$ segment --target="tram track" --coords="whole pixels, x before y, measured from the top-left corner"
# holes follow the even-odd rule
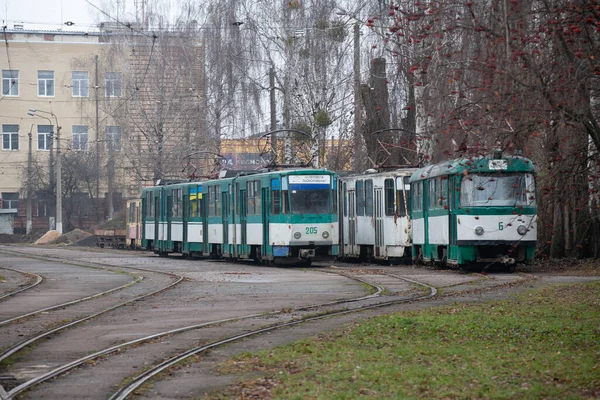
[[[337,309],[327,312],[325,308],[374,299],[383,295],[384,288],[380,285],[370,282],[364,278],[341,274],[337,272],[325,271],[323,272],[342,275],[373,287],[376,293],[354,298],[327,302],[283,310],[273,311],[205,322],[157,333],[113,346],[101,350],[58,367],[19,385],[8,392],[8,400],[36,385],[59,376],[91,361],[136,345],[173,335],[198,329],[246,320],[264,319],[265,317],[284,316],[288,321],[256,330],[252,330],[233,337],[238,340],[261,333],[289,326],[293,326],[305,322],[315,320],[329,316],[341,315],[377,307],[379,305],[369,305],[360,307],[356,309]],[[216,342],[225,345],[233,340],[230,339]],[[217,344],[211,343],[204,351],[217,346]],[[306,313],[306,316],[294,316],[295,313]],[[149,379],[161,371],[159,371],[145,379]],[[435,295],[436,289],[432,287],[433,295]],[[191,352],[186,358],[196,354]],[[387,302],[381,306],[388,305],[393,303]],[[409,299],[414,301],[414,296]],[[180,361],[173,361],[173,364]]]
[[[427,293],[418,293],[390,300],[379,301],[392,296],[387,296],[385,286],[343,269],[317,270],[324,273],[341,275],[358,281],[373,288],[374,293],[368,295],[350,299],[338,300],[289,309],[210,321],[169,330],[142,337],[107,348],[65,364],[21,384],[10,390],[7,398],[11,398],[41,383],[71,371],[84,364],[94,364],[93,360],[101,358],[112,353],[117,353],[126,348],[165,337],[199,329],[218,326],[239,321],[257,319],[262,320],[261,327],[249,330],[248,327],[256,324],[247,323],[244,327],[235,329],[241,329],[242,333],[235,334],[205,343],[182,352],[173,352],[175,356],[167,358],[142,374],[132,379],[131,383],[118,390],[111,398],[124,398],[157,374],[190,357],[218,347],[260,334],[298,325],[307,322],[364,311],[372,309],[429,299],[439,295],[437,288],[417,280],[387,272],[382,274],[426,289]],[[288,320],[275,323],[265,323],[264,318],[277,315]],[[339,308],[326,310],[327,308],[361,302],[369,304],[358,304],[352,308]],[[374,270],[367,273],[378,274],[382,272]],[[480,278],[489,280],[488,276]]]
[[[0,354],[0,363],[27,347],[42,339],[66,329],[70,328],[122,307],[155,295],[165,291],[177,285],[185,279],[180,275],[162,271],[157,271],[143,268],[126,266],[118,267],[109,264],[91,263],[77,263],[65,261],[57,257],[31,256],[18,252],[11,251],[10,254],[21,257],[54,262],[58,262],[76,267],[99,268],[117,273],[124,273],[123,269],[128,269],[140,272],[157,274],[166,276],[171,280],[168,284],[160,287],[156,290],[152,290],[146,293],[118,303],[82,317],[77,317],[50,329],[44,330],[31,337],[9,347],[3,350]],[[0,327],[25,320],[27,318],[50,311],[60,309],[90,300],[99,298],[124,289],[130,287],[143,281],[145,277],[134,274],[135,280],[124,285],[105,291],[81,298],[47,307],[23,314],[14,317],[0,322]],[[4,253],[4,250],[0,250],[0,253]]]
[[[2,269],[10,271],[35,279],[36,281],[23,287],[9,292],[4,294],[0,295],[0,301],[4,299],[15,295],[33,288],[42,283],[43,277],[37,274],[27,272],[7,267],[0,267]],[[2,324],[0,321],[0,327]]]

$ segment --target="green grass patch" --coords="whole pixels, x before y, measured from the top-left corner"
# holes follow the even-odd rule
[[[236,373],[263,371],[260,379],[241,383],[215,397],[239,398],[250,393],[268,393],[269,397],[287,399],[346,399],[369,398],[418,399],[470,399],[479,398],[508,399],[588,399],[600,397],[600,282],[584,284],[557,286],[525,294],[517,299],[473,305],[459,305],[374,318],[351,326],[345,330],[304,340],[272,351],[243,355],[222,366],[222,372]]]

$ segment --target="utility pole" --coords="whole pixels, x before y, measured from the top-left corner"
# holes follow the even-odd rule
[[[60,132],[61,128],[59,125],[56,115],[51,111],[50,112],[41,110],[29,109],[28,115],[43,118],[52,123],[50,118],[36,114],[39,112],[47,114],[53,117],[56,124],[57,131],[56,134],[56,208],[56,230],[61,234],[63,233],[62,226],[62,183],[60,145]],[[51,143],[50,146],[50,187],[52,188],[53,184],[52,180],[54,175],[52,169],[52,150],[55,144]],[[49,229],[53,229],[51,225]],[[53,136],[51,141],[54,141]]]
[[[99,197],[100,179],[100,144],[99,121],[99,99],[98,72],[98,55],[95,55],[95,98],[96,118],[95,122],[96,128],[96,168],[97,173],[96,180],[96,201],[97,203],[95,209],[98,210]],[[101,219],[97,211],[97,222],[99,223]]]
[[[275,86],[275,72],[273,67],[270,67],[269,73],[270,93],[270,131],[272,132],[277,129],[276,118],[276,109]],[[271,138],[271,144],[272,150],[275,156],[275,162],[277,162],[277,133],[272,133]]]
[[[29,146],[28,151],[27,177],[27,208],[26,212],[27,216],[26,229],[26,234],[29,235],[32,233],[32,178],[32,131],[34,124],[32,124],[28,135]]]
[[[62,177],[60,145],[60,134],[61,128],[58,124],[56,117],[54,115],[56,122],[57,128],[56,149],[56,165],[57,163],[56,172],[56,179],[57,183],[56,196],[56,230],[61,234],[63,233],[62,214]]]
[[[361,117],[361,108],[360,81],[360,30],[358,23],[355,23],[354,28],[354,63],[353,67],[354,71],[354,135],[353,139],[354,149],[352,163],[352,168],[357,171],[360,160],[358,148],[361,141],[361,126],[362,122]]]

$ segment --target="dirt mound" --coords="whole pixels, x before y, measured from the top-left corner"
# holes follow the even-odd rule
[[[92,236],[93,235],[89,233],[78,229],[74,229],[74,230],[60,236],[54,243],[63,243],[70,244],[78,242],[90,236]]]
[[[96,247],[98,242],[98,238],[93,235],[91,235],[87,237],[71,244],[74,246],[91,247]]]
[[[54,230],[50,230],[36,241],[33,243],[37,245],[49,244],[54,243],[61,235],[58,231]]]

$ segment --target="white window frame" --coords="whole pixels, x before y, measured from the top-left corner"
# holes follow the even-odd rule
[[[55,80],[54,71],[48,70],[38,70],[38,97],[55,97]]]
[[[72,125],[72,149],[75,151],[88,151],[88,125]]]
[[[14,151],[19,150],[19,125],[13,124],[2,124],[2,149],[5,150]],[[5,137],[8,137],[8,146],[6,146],[6,142]],[[16,137],[16,147],[13,146],[15,137]]]
[[[105,126],[105,136],[106,150],[112,150],[113,152],[117,152],[121,150],[121,131],[120,126]]]
[[[2,70],[2,96],[13,97],[19,97],[19,70]]]
[[[122,76],[121,72],[105,72],[105,97],[121,97],[122,93]]]
[[[87,71],[72,71],[72,97],[89,97],[89,79]]]
[[[53,144],[54,125],[38,125],[37,127],[38,131],[37,138],[38,151],[49,151]],[[41,126],[42,127],[44,131],[47,127],[50,127],[50,132],[40,132],[40,130]],[[40,138],[42,138],[43,136],[43,139],[44,147],[40,148]]]
[[[4,210],[18,210],[19,194],[18,192],[2,192],[0,196],[2,197],[1,208]],[[8,200],[5,198],[9,196],[6,195],[16,195],[16,199],[10,199]],[[9,197],[14,197],[15,196],[11,196]]]

